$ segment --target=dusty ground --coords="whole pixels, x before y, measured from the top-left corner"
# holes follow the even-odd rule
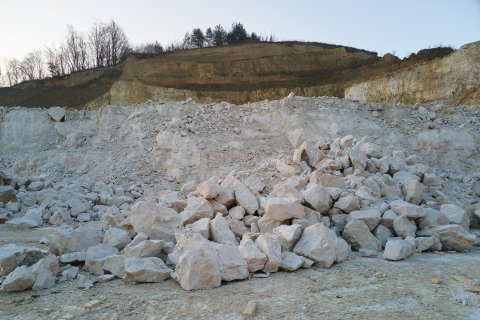
[[[345,262],[330,269],[315,267],[292,273],[279,272],[267,278],[255,278],[228,284],[216,289],[186,292],[173,279],[157,284],[128,285],[119,279],[105,283],[98,283],[90,290],[77,289],[75,282],[58,283],[55,287],[58,293],[48,290],[23,292],[10,294],[0,293],[0,319],[60,319],[64,318],[79,319],[241,319],[242,310],[250,299],[259,303],[255,319],[480,319],[480,271],[478,267],[480,260],[480,249],[467,253],[426,253],[398,262],[387,262],[380,258],[364,258],[354,254]],[[12,241],[12,236],[18,243],[34,245],[41,237],[49,234],[50,228],[37,229],[33,231],[7,231],[2,228],[0,232],[0,244]],[[101,300],[97,306],[89,308],[84,305],[94,300]],[[467,279],[455,280],[452,276],[463,276]],[[440,284],[433,283],[432,278],[440,279]]]

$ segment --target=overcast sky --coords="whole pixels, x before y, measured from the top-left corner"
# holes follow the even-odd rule
[[[87,31],[95,20],[108,21],[113,18],[124,28],[132,44],[136,44],[158,40],[164,46],[172,42],[182,40],[185,32],[197,27],[204,29],[221,23],[228,30],[233,22],[241,22],[249,32],[265,35],[274,34],[278,40],[303,40],[345,45],[375,51],[381,55],[394,51],[400,56],[431,46],[450,45],[457,48],[463,44],[480,40],[480,0],[339,0],[335,1],[307,0],[239,0],[235,1],[221,0],[84,0],[0,0],[0,64],[4,63],[6,58],[21,58],[30,51],[61,42],[69,23],[81,31]]]

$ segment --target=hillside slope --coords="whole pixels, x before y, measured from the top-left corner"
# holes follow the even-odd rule
[[[345,91],[352,99],[371,99],[377,101],[376,95],[360,93],[356,86],[376,79],[372,86],[381,87],[386,77],[422,66],[427,69],[436,67],[451,56],[458,57],[458,53],[452,54],[450,49],[439,49],[423,50],[421,54],[402,60],[388,54],[381,59],[376,53],[343,46],[313,43],[285,42],[281,43],[248,43],[228,46],[187,50],[148,56],[131,56],[119,65],[101,69],[88,70],[59,78],[47,79],[22,83],[11,88],[0,88],[0,105],[7,106],[47,107],[55,105],[69,107],[98,107],[106,104],[115,105],[126,105],[161,99],[182,100],[191,97],[202,102],[227,101],[237,104],[268,99],[276,99],[286,96],[291,91],[304,96],[326,96],[345,97]],[[463,52],[459,59],[465,62],[465,68],[451,72],[450,78],[460,78],[471,77],[469,65],[477,61],[475,54],[479,49],[474,45],[463,57]],[[457,102],[456,97],[464,94],[461,88],[455,92],[455,99],[449,99]],[[434,98],[441,95],[433,92]]]

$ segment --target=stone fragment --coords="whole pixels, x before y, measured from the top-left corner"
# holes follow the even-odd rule
[[[147,257],[145,258],[129,258],[125,259],[125,276],[124,280],[127,282],[139,282],[144,283],[161,282],[169,278],[172,270],[166,266],[164,262],[160,258],[154,257]]]
[[[240,238],[244,235],[243,234],[249,231],[242,220],[231,219],[228,215],[226,219],[228,223],[230,229],[236,237]]]
[[[343,178],[344,177],[331,174],[326,174],[318,170],[316,170],[310,175],[310,179],[309,183],[312,185],[316,185],[317,184],[322,187],[325,188],[331,188],[331,187],[335,188],[344,189],[345,187],[345,183]]]
[[[110,245],[118,249],[119,250],[121,250],[127,246],[131,241],[131,240],[127,232],[121,229],[117,228],[111,228],[106,231],[102,242]]]
[[[184,196],[188,196],[191,192],[193,192],[197,189],[198,183],[194,181],[190,181],[182,185],[180,193],[181,192]]]
[[[264,272],[277,272],[278,269],[281,263],[281,245],[279,240],[277,236],[272,234],[261,234],[255,241],[256,246],[267,256],[267,261],[263,269]]]
[[[29,184],[27,188],[28,191],[39,191],[45,188],[45,184],[41,181],[34,181]]]
[[[295,254],[296,253],[290,252],[282,252],[281,255],[281,263],[279,268],[282,270],[291,271],[295,271],[301,267],[304,262],[304,258]]]
[[[308,269],[312,267],[315,262],[315,261],[312,260],[305,257],[303,257],[303,262],[301,268],[303,268]]]
[[[35,219],[27,217],[21,217],[19,218],[15,218],[5,222],[5,225],[10,229],[27,229],[37,227],[39,226],[38,222]]]
[[[277,227],[273,229],[273,233],[277,236],[281,244],[282,251],[291,251],[302,234],[302,230],[301,226],[297,224],[291,225],[282,225]]]
[[[210,221],[210,229],[212,240],[219,244],[223,244],[238,245],[238,243],[233,232],[230,230],[229,225],[226,219],[219,213],[214,219]]]
[[[364,210],[358,210],[350,212],[350,213],[347,218],[347,222],[349,222],[353,220],[360,220],[364,222],[368,227],[370,231],[373,231],[380,221],[381,219],[381,214],[379,210],[377,209],[368,209]]]
[[[327,228],[321,223],[305,228],[300,239],[294,247],[293,252],[297,254],[308,258],[312,260],[321,267],[328,268],[335,262],[342,262],[347,258],[350,248],[346,242],[342,239],[337,237],[334,231]]]
[[[250,190],[254,192],[255,193],[262,193],[265,187],[265,184],[260,176],[253,174],[255,175],[251,175],[244,180],[244,182]]]
[[[335,202],[334,207],[339,209],[347,213],[360,209],[360,202],[359,198],[353,195],[349,194],[348,195],[341,197]]]
[[[237,280],[246,279],[249,275],[248,265],[245,259],[240,255],[239,247],[235,246],[227,245],[214,245],[214,249],[216,250],[218,256],[222,278],[222,281],[230,281]]]
[[[359,252],[362,257],[377,257],[378,255],[378,251],[376,250],[364,249],[360,249]]]
[[[79,252],[74,252],[62,254],[60,257],[60,262],[66,264],[77,264],[85,261],[86,259],[86,252],[84,251],[77,251]]]
[[[379,240],[371,233],[369,228],[363,221],[359,220],[353,220],[348,222],[344,229],[342,236],[352,247],[356,251],[363,249],[375,250],[380,251],[381,249],[381,244]]]
[[[263,269],[267,260],[267,256],[256,246],[254,240],[246,238],[240,242],[239,251],[242,258],[246,260],[248,267],[248,272],[253,273],[259,271]]]
[[[256,197],[245,184],[239,181],[237,181],[234,186],[235,196],[238,205],[242,206],[248,214],[253,214],[258,210],[259,206],[259,204]]]
[[[2,284],[2,290],[5,292],[15,292],[27,290],[32,288],[32,287],[35,282],[35,275],[32,273],[30,268],[24,265],[17,268],[6,277]]]
[[[47,112],[51,119],[56,122],[64,121],[65,119],[66,112],[64,108],[60,107],[50,107]]]
[[[468,230],[470,226],[470,220],[466,210],[463,209],[453,204],[443,204],[440,209],[440,212],[447,217],[449,223],[454,224],[458,224],[464,228],[466,230]]]
[[[415,238],[417,227],[407,216],[403,215],[396,218],[393,222],[393,229],[394,229],[397,236],[402,237],[407,237],[407,236]]]
[[[332,199],[330,195],[327,190],[319,185],[310,185],[303,193],[303,199],[313,208],[320,213],[324,213],[328,212],[332,205]]]
[[[387,242],[385,247],[384,256],[383,254],[384,259],[394,261],[403,260],[409,257],[414,253],[415,248],[415,244],[414,239],[410,237],[404,240],[400,239],[392,239]]]
[[[257,307],[257,302],[250,300],[247,304],[242,312],[243,317],[247,319],[253,319],[253,318],[255,315]]]
[[[229,210],[229,214],[232,218],[237,220],[241,220],[244,218],[245,214],[245,210],[243,207],[239,206],[235,206]]]
[[[46,251],[35,248],[27,247],[20,246],[15,244],[7,244],[0,247],[0,276],[7,275],[13,271],[18,267],[23,266],[30,266],[34,264],[47,255]]]
[[[451,224],[447,225],[442,225],[434,228],[433,235],[438,238],[441,242],[442,246],[444,250],[465,251],[471,249],[474,244],[476,237],[472,234],[467,231],[459,225],[454,225]]]
[[[367,165],[368,158],[367,157],[363,151],[361,150],[361,146],[358,144],[351,148],[349,155],[350,159],[350,160],[355,170],[359,170],[362,172],[364,171]]]
[[[411,181],[420,181],[420,177],[412,173],[405,171],[398,171],[400,172],[396,172],[393,176],[393,179],[397,182],[401,184],[402,186]]]
[[[70,281],[75,279],[77,276],[79,272],[79,268],[70,266],[70,267],[62,271],[61,272],[59,279],[58,277],[58,282]]]
[[[102,243],[91,247],[87,249],[86,254],[85,265],[85,269],[96,275],[100,275],[103,274],[103,270],[104,258],[118,253],[118,249],[108,244]]]

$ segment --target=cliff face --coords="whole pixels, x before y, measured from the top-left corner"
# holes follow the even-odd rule
[[[345,90],[345,98],[366,101],[388,103],[401,103],[412,104],[418,102],[429,102],[441,100],[449,102],[456,105],[461,104],[480,104],[480,41],[460,47],[459,50],[441,59],[436,59],[430,62],[418,64],[402,70],[352,85]]]
[[[0,88],[0,106],[35,106],[98,107],[106,104],[125,105],[160,99],[181,100],[191,97],[203,102],[226,101],[237,104],[268,99],[282,98],[292,91],[302,96],[332,96],[366,101],[415,103],[436,100],[447,100],[454,103],[479,103],[479,44],[473,44],[462,47],[460,51],[450,54],[449,50],[439,49],[423,50],[416,56],[402,61],[389,54],[380,59],[375,53],[352,48],[332,45],[285,42],[281,43],[251,43],[229,46],[188,50],[151,56],[132,56],[119,65],[103,69],[89,70],[58,78],[27,82],[10,88]]]

